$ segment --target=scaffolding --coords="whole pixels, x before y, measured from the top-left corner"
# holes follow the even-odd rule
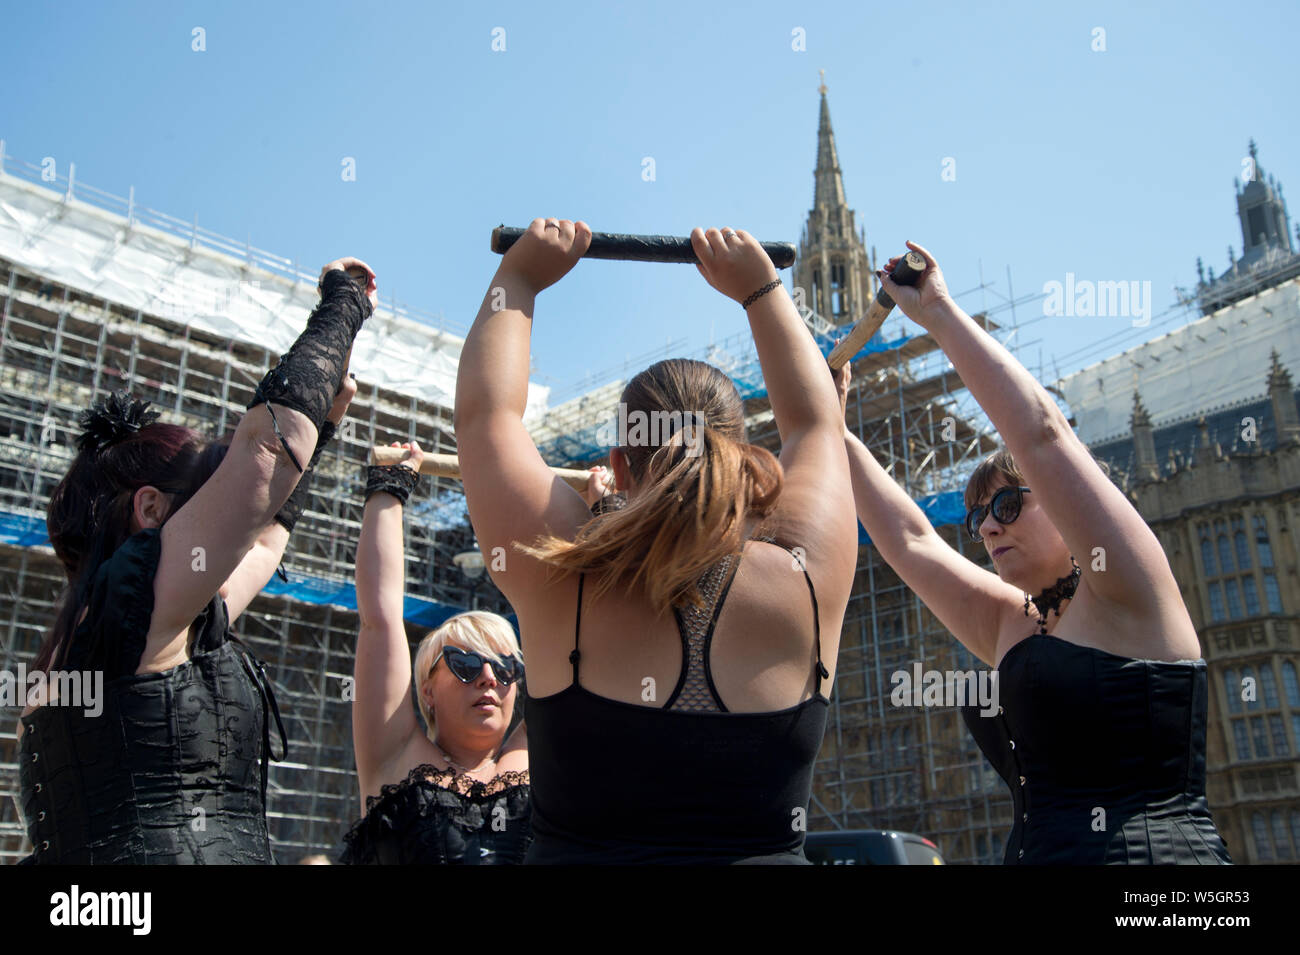
[[[279,343],[256,343],[221,333],[222,309],[206,322],[185,321],[135,302],[125,290],[100,293],[0,253],[0,669],[34,658],[64,581],[43,529],[49,494],[72,461],[76,414],[105,391],[126,386],[164,411],[164,419],[218,438],[235,427],[258,381],[279,356]],[[430,452],[456,450],[445,388],[419,395],[405,382],[376,383],[359,374],[360,387],[340,437],[321,463],[308,510],[297,527],[286,558],[290,584],[271,583],[238,621],[237,631],[268,665],[290,740],[289,759],[271,766],[268,818],[280,859],[334,850],[359,807],[343,678],[351,674],[358,617],[349,591],[362,508],[363,465],[371,445],[415,438]],[[975,663],[886,565],[864,536],[854,590],[845,620],[829,727],[815,770],[811,828],[901,828],[933,837],[949,861],[999,862],[1001,837],[1010,827],[1010,800],[954,711],[889,706],[890,674],[918,660],[932,669],[974,669]],[[892,476],[924,507],[941,534],[960,551],[966,546],[954,527],[966,474],[995,445],[990,427],[936,344],[895,317],[854,359],[848,421]],[[473,605],[509,615],[509,607],[489,581],[469,581],[454,567],[453,556],[476,547],[458,482],[430,478],[412,497],[406,526],[408,595],[408,634],[414,640],[449,614]],[[670,346],[594,379],[602,383],[528,421],[547,463],[584,467],[604,460],[609,448],[599,430],[613,420],[621,391],[631,372],[682,349]],[[748,440],[779,453],[779,439],[751,339],[738,334],[696,356],[728,372],[745,400]],[[28,850],[17,806],[16,710],[0,712],[0,859],[13,861]],[[315,283],[279,258],[245,248],[242,268],[265,282]],[[988,330],[1013,345],[1016,299],[980,312]],[[228,255],[240,245],[183,223],[159,221],[179,236],[190,228],[189,245]],[[809,327],[825,354],[842,328],[814,316]],[[429,340],[454,351],[460,341],[425,318]],[[120,217],[127,225],[143,213],[130,201]],[[1003,329],[988,317],[1009,310],[1013,326]],[[191,261],[181,250],[176,270]],[[0,184],[6,170],[0,143]]]
[[[232,433],[261,379],[283,350],[274,328],[252,339],[226,330],[241,323],[240,309],[263,307],[269,295],[291,314],[294,299],[314,298],[315,279],[281,259],[135,206],[133,197],[119,216],[106,195],[67,179],[62,200],[13,177],[15,169],[34,169],[4,157],[0,143],[0,184],[5,190],[5,220],[0,226],[0,442],[0,670],[32,661],[52,619],[66,579],[46,536],[45,516],[51,492],[74,460],[78,413],[108,391],[125,387],[163,413],[163,421],[188,426],[214,440]],[[360,383],[345,425],[318,466],[310,501],[290,540],[283,567],[287,580],[274,579],[237,621],[235,631],[267,665],[289,739],[288,757],[270,768],[268,822],[279,860],[335,850],[360,808],[343,677],[351,677],[357,628],[353,565],[363,509],[364,468],[371,445],[416,439],[430,452],[455,452],[449,391],[445,386],[417,389],[387,352],[404,348],[427,367],[430,355],[454,369],[460,342],[439,319],[390,302],[370,323],[352,358]],[[428,477],[413,494],[406,512],[406,625],[412,643],[453,613],[474,606],[507,614],[511,611],[497,592],[465,577],[452,561],[456,554],[476,548],[458,481]],[[128,289],[106,280],[108,260],[126,269],[121,241],[98,246],[101,223],[133,245],[132,254],[169,262],[168,287],[195,287],[215,269],[226,269],[261,292],[262,300],[213,300],[207,313],[185,322],[155,293],[146,308],[136,301],[145,282]],[[0,861],[14,862],[29,851],[19,809],[16,726],[20,708],[0,708]],[[76,256],[92,248],[97,272],[75,268]],[[76,242],[58,262],[44,252]]]

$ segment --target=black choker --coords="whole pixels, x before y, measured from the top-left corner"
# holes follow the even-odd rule
[[[1024,610],[1026,616],[1030,616],[1030,604],[1033,604],[1038,613],[1039,633],[1046,635],[1047,614],[1052,611],[1059,619],[1061,603],[1073,597],[1076,591],[1082,570],[1071,555],[1072,570],[1070,574],[1058,579],[1056,583],[1046,588],[1036,596],[1026,594]]]

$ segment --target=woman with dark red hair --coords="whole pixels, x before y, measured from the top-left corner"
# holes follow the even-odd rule
[[[307,497],[309,471],[357,388],[345,371],[352,342],[376,303],[374,273],[357,259],[340,259],[321,270],[321,300],[297,341],[260,383],[228,446],[208,446],[190,429],[160,423],[145,402],[115,393],[82,414],[78,456],[51,496],[47,517],[50,539],[69,580],[57,615],[33,667],[51,678],[70,671],[89,673],[104,690],[90,707],[54,694],[25,708],[19,724],[22,806],[34,852],[26,863],[273,863],[265,816],[270,723],[280,721],[262,666],[232,639],[231,625],[273,573]],[[68,680],[46,679],[50,686],[70,686]]]

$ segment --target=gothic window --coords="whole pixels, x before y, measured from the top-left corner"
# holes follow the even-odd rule
[[[1272,845],[1268,829],[1263,813],[1256,810],[1252,815],[1251,820],[1252,832],[1255,844],[1257,857],[1260,861],[1273,861]]]
[[[1284,692],[1289,706],[1300,709],[1300,683],[1297,679],[1297,671],[1295,665],[1289,661],[1283,661],[1282,666],[1282,671]]]
[[[1204,524],[1198,525],[1202,559],[1207,583],[1211,622],[1215,623],[1268,613],[1278,614],[1282,613],[1277,581],[1272,570],[1273,558],[1263,515],[1255,514],[1251,519],[1256,545],[1256,554],[1261,571],[1259,580],[1255,575],[1245,518],[1239,514],[1214,521],[1212,528]],[[1262,581],[1264,592],[1261,600],[1260,587]]]
[[[1256,715],[1250,718],[1250,728],[1254,746],[1255,758],[1265,758],[1269,756],[1269,744],[1264,718]]]
[[[1208,590],[1210,601],[1212,622],[1220,622],[1226,619],[1222,594],[1220,586],[1217,582],[1208,585]]]
[[[1233,560],[1229,540],[1226,534],[1222,534],[1217,537],[1218,550],[1221,573],[1229,573],[1234,569],[1233,564]]]
[[[1262,692],[1265,708],[1277,708],[1279,704],[1275,677],[1270,665],[1261,665],[1260,676],[1260,688]]]
[[[1235,670],[1228,669],[1223,672],[1223,677],[1226,701],[1230,713],[1241,713],[1240,685]]]
[[[1263,581],[1267,605],[1269,613],[1276,614],[1282,614],[1282,607],[1280,599],[1280,594],[1276,578],[1272,572],[1265,572],[1263,575]]]
[[[1289,747],[1284,724],[1281,716],[1277,714],[1270,714],[1268,719],[1274,754],[1286,757],[1289,753]]]
[[[845,272],[843,264],[838,262],[831,262],[831,310],[833,315],[838,316],[844,312],[847,304],[845,290]]]
[[[1250,760],[1249,737],[1245,719],[1233,720],[1233,730],[1235,747],[1238,760]]]
[[[1238,584],[1238,582],[1235,578],[1231,578],[1225,581],[1225,590],[1227,597],[1229,619],[1238,619],[1242,617],[1243,613]]]
[[[1253,520],[1256,539],[1256,549],[1259,556],[1259,563],[1261,568],[1273,568],[1273,563],[1270,540],[1268,536],[1265,518],[1261,515],[1256,515]]]
[[[1257,590],[1253,576],[1246,576],[1241,579],[1243,592],[1245,603],[1247,616],[1254,616],[1260,614],[1260,607]]]
[[[1279,860],[1288,861],[1292,858],[1292,852],[1282,812],[1278,810],[1273,810],[1271,817],[1274,840]]]

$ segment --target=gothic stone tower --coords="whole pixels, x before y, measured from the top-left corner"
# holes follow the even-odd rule
[[[805,307],[811,309],[831,325],[843,325],[856,320],[865,313],[876,292],[877,284],[874,272],[875,255],[868,256],[865,244],[865,233],[855,225],[855,211],[848,208],[830,119],[825,84],[820,85],[820,111],[814,201],[802,234],[794,269],[794,286],[803,290]],[[810,321],[816,332],[818,323]]]

